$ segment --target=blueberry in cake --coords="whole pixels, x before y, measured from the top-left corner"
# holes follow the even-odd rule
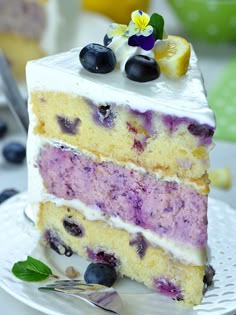
[[[59,253],[68,256],[76,253],[98,263],[106,263],[116,268],[121,275],[125,275],[174,299],[192,305],[200,304],[203,294],[206,259],[207,231],[207,209],[209,186],[207,170],[209,166],[209,153],[213,146],[212,139],[215,128],[214,114],[208,106],[202,78],[194,51],[189,43],[182,38],[165,34],[163,17],[155,13],[151,17],[142,11],[133,11],[129,25],[112,24],[108,29],[103,45],[93,43],[88,46],[27,63],[27,81],[29,93],[29,105],[30,125],[28,143],[29,197],[31,205],[37,215],[37,225],[44,243]]]

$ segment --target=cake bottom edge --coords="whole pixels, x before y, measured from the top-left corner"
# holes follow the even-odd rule
[[[201,303],[204,286],[203,280],[205,272],[205,266],[191,266],[177,260],[170,254],[158,247],[154,247],[147,243],[145,239],[140,235],[131,235],[125,230],[114,228],[102,221],[89,221],[78,210],[64,206],[58,207],[50,201],[45,203],[40,203],[39,208],[37,226],[40,232],[43,244],[50,247],[60,254],[70,256],[74,253],[91,260],[95,262],[104,262],[113,265],[118,271],[121,276],[126,276],[174,299],[182,302],[187,305],[196,305]]]

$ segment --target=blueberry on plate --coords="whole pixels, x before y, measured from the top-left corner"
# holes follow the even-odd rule
[[[9,162],[15,164],[19,164],[23,162],[26,156],[26,150],[25,146],[20,143],[16,142],[12,142],[7,144],[3,147],[3,151],[2,152],[5,159]]]
[[[155,59],[149,57],[144,55],[136,55],[128,59],[125,65],[125,70],[127,77],[131,80],[139,82],[145,82],[150,81],[156,79],[160,76],[160,68],[158,64]]]
[[[86,283],[92,283],[104,285],[108,287],[111,287],[114,283],[116,281],[117,277],[116,271],[114,267],[108,264],[98,263],[92,263],[90,264],[89,264],[84,275],[84,280],[85,278]]]
[[[6,200],[18,193],[18,191],[14,189],[7,189],[3,190],[0,194],[0,204],[4,202]]]
[[[6,134],[7,130],[7,125],[4,121],[0,119],[0,138],[1,138]]]
[[[116,58],[114,53],[110,48],[97,44],[91,43],[93,44],[89,44],[83,48],[80,52],[79,58],[81,63],[84,68],[90,72],[95,73],[99,73],[103,74],[108,73],[114,70],[116,63]]]

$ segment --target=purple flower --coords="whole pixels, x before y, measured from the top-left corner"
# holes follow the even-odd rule
[[[154,46],[155,42],[155,38],[153,34],[152,34],[148,36],[138,35],[134,35],[130,37],[129,37],[128,41],[128,45],[131,46],[135,47],[137,46],[147,51],[152,49]]]

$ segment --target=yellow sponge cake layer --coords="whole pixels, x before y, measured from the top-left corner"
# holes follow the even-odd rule
[[[199,304],[201,300],[203,287],[203,279],[205,267],[193,266],[183,264],[177,261],[170,255],[158,247],[153,247],[149,244],[138,234],[136,240],[124,230],[111,227],[103,221],[89,221],[78,211],[65,206],[57,207],[52,202],[48,202],[40,205],[38,226],[45,242],[60,254],[65,254],[69,256],[75,253],[93,260],[98,261],[107,260],[114,265],[122,276],[125,275],[133,279],[143,283],[149,287],[166,294],[174,299],[183,300],[187,304]],[[72,233],[69,227],[71,223],[76,224],[79,228],[80,233],[76,233],[74,228]]]
[[[191,134],[187,129],[185,122],[179,124],[178,128],[171,131],[165,121],[165,117],[157,112],[152,112],[140,113],[133,111],[127,106],[117,106],[114,104],[106,104],[98,106],[85,98],[64,93],[40,91],[31,93],[32,109],[38,120],[35,132],[46,137],[54,139],[59,139],[75,147],[92,153],[98,156],[103,156],[107,158],[112,158],[120,162],[130,162],[146,169],[151,172],[162,170],[167,177],[176,174],[179,178],[200,179],[204,185],[203,192],[208,192],[208,179],[204,175],[208,166],[208,152],[211,146],[200,143],[198,138]],[[104,109],[108,111],[111,118],[105,118],[103,123],[100,119]],[[70,131],[68,126],[73,125],[77,120],[78,124],[74,131]],[[65,123],[68,127],[66,131]]]

